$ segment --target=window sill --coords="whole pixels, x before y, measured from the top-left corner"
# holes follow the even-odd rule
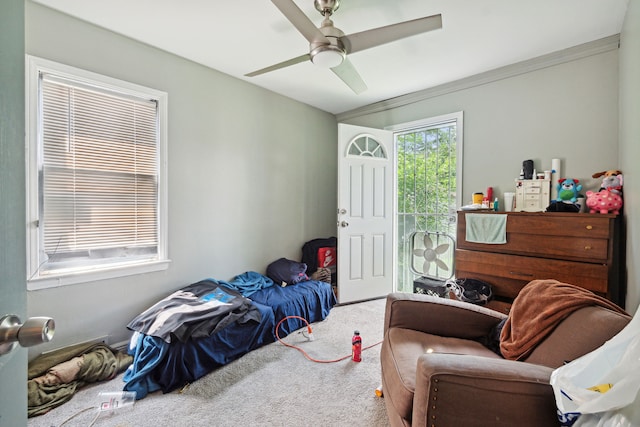
[[[35,278],[27,281],[27,290],[32,291],[85,283],[102,280],[111,279],[122,277],[166,270],[171,262],[169,259],[161,261],[147,262],[143,264],[128,265],[124,266],[120,265],[105,269],[77,272],[60,275]]]

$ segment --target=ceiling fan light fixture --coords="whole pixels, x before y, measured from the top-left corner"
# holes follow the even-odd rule
[[[345,52],[336,46],[330,45],[325,45],[319,47],[315,49],[311,52],[311,60],[314,64],[324,68],[333,68],[341,64],[344,60],[346,56]]]

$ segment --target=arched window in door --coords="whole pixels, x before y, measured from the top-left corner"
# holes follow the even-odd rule
[[[369,157],[387,159],[387,154],[384,149],[384,148],[373,136],[367,135],[360,135],[352,140],[347,147],[347,153],[349,156],[362,157]]]

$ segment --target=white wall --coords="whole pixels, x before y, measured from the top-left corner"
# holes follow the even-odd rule
[[[428,98],[394,108],[358,116],[352,112],[343,121],[361,126],[382,127],[457,111],[464,111],[463,200],[469,200],[472,192],[485,190],[487,186],[493,186],[498,196],[513,189],[513,180],[519,172],[522,160],[533,159],[538,169],[549,168],[552,157],[562,159],[564,176],[580,179],[586,190],[596,188],[600,180],[590,178],[593,173],[607,169],[620,168],[625,175],[625,216],[628,229],[627,250],[628,287],[626,309],[633,313],[640,303],[640,277],[635,263],[640,253],[640,201],[638,197],[640,185],[638,162],[640,158],[640,110],[640,48],[639,19],[640,0],[631,0],[622,38],[622,48],[608,50],[568,62]]]
[[[553,158],[561,158],[565,177],[579,178],[587,187],[595,187],[599,181],[590,177],[595,172],[616,167],[618,163],[617,141],[618,137],[618,50],[611,50],[604,53],[452,92],[388,110],[349,119],[349,123],[373,127],[386,126],[458,111],[464,111],[463,201],[470,201],[471,193],[484,190],[491,185],[500,197],[503,191],[512,191],[523,160],[532,159],[538,171],[549,169]]]
[[[640,305],[640,270],[636,264],[640,256],[640,171],[638,165],[640,158],[640,95],[640,0],[630,0],[621,36],[620,61],[620,123],[619,162],[624,173],[625,216],[627,227],[627,260],[628,282],[627,308],[630,312],[634,313]]]
[[[49,347],[59,347],[107,335],[111,344],[129,337],[125,325],[138,313],[179,287],[210,277],[227,280],[246,271],[264,272],[269,262],[281,257],[300,259],[302,246],[306,240],[335,235],[337,126],[334,116],[255,86],[30,2],[26,2],[26,51],[30,54],[162,90],[169,93],[169,253],[172,263],[166,272],[28,292],[28,314],[52,316],[57,322],[56,337]],[[39,346],[34,352],[46,350],[47,346]]]

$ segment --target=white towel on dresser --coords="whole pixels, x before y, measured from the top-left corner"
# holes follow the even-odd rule
[[[466,234],[465,238],[467,242],[490,244],[506,244],[506,228],[507,214],[465,214],[466,228]]]

